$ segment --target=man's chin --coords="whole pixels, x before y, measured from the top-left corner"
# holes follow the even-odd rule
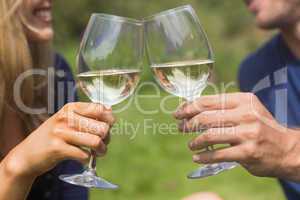
[[[264,30],[272,30],[278,28],[279,28],[279,24],[278,23],[274,23],[269,21],[264,21],[257,19],[256,20],[256,25],[260,28]]]

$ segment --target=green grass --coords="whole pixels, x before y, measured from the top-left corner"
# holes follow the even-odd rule
[[[186,177],[187,173],[199,166],[191,162],[191,154],[187,148],[187,142],[194,136],[184,136],[177,132],[170,131],[168,135],[159,132],[157,125],[165,123],[168,124],[177,123],[173,119],[171,115],[164,114],[160,111],[154,115],[144,115],[132,106],[127,110],[117,115],[121,125],[126,122],[141,126],[135,139],[130,139],[130,135],[113,135],[108,155],[103,160],[99,160],[98,165],[99,173],[106,178],[120,185],[120,190],[116,191],[111,191],[93,190],[91,193],[91,200],[101,199],[128,200],[136,199],[155,200],[169,200],[180,199],[185,196],[200,191],[209,191],[216,192],[222,196],[225,200],[254,200],[276,199],[283,199],[280,188],[274,179],[256,178],[247,173],[244,169],[240,167],[213,177],[208,178],[201,180],[188,180]],[[159,108],[160,99],[150,99],[140,104],[145,109]],[[150,124],[155,124],[157,128],[144,129],[145,120],[151,120]],[[174,99],[169,102],[171,108],[175,108],[179,101]],[[124,134],[123,130],[119,131]]]
[[[177,123],[170,114],[165,114],[159,109],[162,98],[167,94],[162,92],[160,98],[145,98],[141,99],[141,94],[153,94],[154,90],[148,88],[142,91],[133,98],[140,100],[140,106],[146,110],[158,108],[158,113],[145,115],[140,112],[134,105],[122,112],[116,114],[118,122],[114,127],[119,127],[117,131],[114,131],[108,153],[106,157],[98,160],[98,171],[100,175],[113,182],[120,185],[120,189],[115,191],[91,190],[91,200],[98,200],[102,199],[113,200],[171,200],[180,199],[185,196],[197,192],[206,191],[215,192],[222,196],[225,200],[253,200],[284,199],[280,187],[275,179],[257,178],[251,175],[240,167],[213,177],[200,180],[188,180],[186,177],[187,173],[199,167],[191,161],[191,154],[187,148],[187,142],[194,136],[183,136],[175,130],[171,130],[166,134],[159,130],[158,126],[164,124],[172,124]],[[72,65],[74,64],[76,48],[64,48],[62,51]],[[168,109],[174,110],[181,101],[175,97],[166,102]],[[138,127],[137,135],[132,139],[133,130],[124,130],[124,123],[130,123]],[[125,106],[129,100],[114,108],[116,110]],[[145,129],[145,122],[156,126]],[[143,79],[147,79],[148,75]]]

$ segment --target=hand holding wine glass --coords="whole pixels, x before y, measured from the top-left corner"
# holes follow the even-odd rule
[[[33,179],[55,167],[58,163],[64,160],[71,159],[79,161],[86,164],[90,156],[90,153],[79,147],[91,148],[99,155],[103,155],[106,153],[107,147],[106,141],[109,136],[110,127],[115,121],[112,111],[99,104],[87,103],[79,103],[69,103],[47,120],[18,145],[7,155],[2,163],[7,173],[16,177],[29,177]]]
[[[81,43],[77,59],[77,79],[80,87],[84,93],[92,102],[103,104],[106,108],[111,109],[111,106],[115,105],[123,101],[132,95],[139,82],[143,57],[143,23],[137,20],[104,14],[93,14],[90,20]],[[96,157],[95,151],[91,150],[92,155],[87,169],[82,174],[70,175],[63,175],[59,177],[64,181],[73,184],[90,188],[115,189],[119,187],[97,176],[96,169]]]
[[[199,98],[203,91],[206,87],[214,65],[214,57],[213,52],[206,35],[195,12],[191,6],[188,5],[165,11],[145,19],[146,48],[151,68],[157,81],[163,89],[172,94],[185,99],[189,102],[192,102]],[[189,178],[200,178],[217,174],[222,171],[235,167],[237,163],[219,163],[221,164],[206,165],[188,175]]]

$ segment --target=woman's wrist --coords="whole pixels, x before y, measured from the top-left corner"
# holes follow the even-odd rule
[[[6,162],[0,164],[0,176],[5,178],[5,180],[11,183],[14,182],[25,182],[29,184],[33,183],[36,177],[34,176],[28,176],[13,169],[9,167],[9,163],[8,166]]]
[[[18,155],[12,150],[4,159],[1,163],[0,166],[1,173],[8,178],[14,180],[14,179],[27,181],[29,182],[33,182],[38,175],[37,175],[27,170],[31,169],[30,168],[28,164],[28,168],[26,162],[22,156],[23,155]]]
[[[29,176],[25,173],[23,171],[19,171],[19,169],[14,167],[15,165],[16,164],[12,162],[11,158],[7,157],[0,163],[0,179],[5,183],[4,185],[0,187],[0,199],[7,199],[8,196],[10,200],[11,199],[25,199],[29,192],[33,184],[36,177],[34,176]]]

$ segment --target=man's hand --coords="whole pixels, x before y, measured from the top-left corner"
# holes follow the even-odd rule
[[[211,96],[205,96],[192,103],[181,106],[174,115],[178,119],[183,121],[178,128],[184,132],[190,132],[194,131],[205,130],[205,132],[190,142],[189,146],[192,151],[200,152],[193,156],[194,162],[206,164],[208,163],[227,162],[238,162],[254,175],[261,176],[279,177],[294,180],[300,181],[300,175],[298,175],[300,170],[300,144],[298,144],[299,138],[297,131],[285,128],[277,122],[262,104],[256,96],[250,93],[235,93],[231,94],[227,94]],[[228,147],[212,151],[200,151],[209,146],[217,144],[228,144]]]

